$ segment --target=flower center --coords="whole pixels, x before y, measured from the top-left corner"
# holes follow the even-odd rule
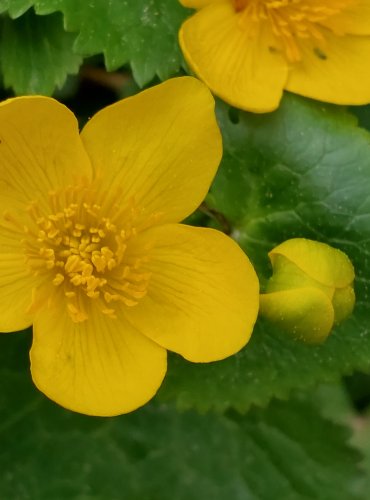
[[[68,312],[74,322],[87,320],[89,306],[92,300],[102,313],[112,318],[116,317],[116,309],[119,304],[130,307],[136,305],[141,298],[145,296],[150,275],[142,271],[142,263],[147,261],[147,257],[135,258],[127,257],[127,248],[137,232],[134,224],[138,212],[133,203],[123,209],[118,205],[113,197],[109,196],[109,203],[105,202],[100,205],[92,201],[97,199],[96,194],[91,188],[81,187],[72,187],[60,192],[49,192],[49,208],[41,208],[40,203],[34,202],[28,207],[29,223],[24,229],[25,237],[23,241],[27,262],[34,275],[46,274],[48,282],[54,286],[53,291],[61,294],[64,298]]]
[[[240,14],[240,25],[252,36],[256,35],[261,22],[269,22],[272,32],[277,42],[278,47],[269,47],[271,51],[282,51],[289,62],[294,63],[301,61],[300,42],[305,39],[311,39],[314,43],[314,54],[321,59],[326,59],[325,48],[325,30],[323,26],[326,21],[354,4],[358,0],[330,0],[326,1],[318,0],[232,0],[235,10]],[[334,33],[338,35],[343,35],[339,28]],[[332,22],[330,29],[334,32],[333,23]]]

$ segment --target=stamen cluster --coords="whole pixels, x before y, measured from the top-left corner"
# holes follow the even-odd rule
[[[260,22],[268,21],[279,46],[270,48],[274,50],[282,50],[289,62],[294,63],[301,61],[300,39],[312,39],[317,46],[315,53],[321,58],[326,58],[325,51],[325,32],[322,28],[322,22],[338,14],[353,4],[353,0],[333,0],[325,2],[318,0],[233,0],[235,10],[241,14],[241,26],[248,30],[250,36],[257,35]],[[339,30],[336,35],[343,35]]]
[[[23,241],[27,260],[32,272],[37,275],[43,274],[65,297],[68,312],[75,323],[88,319],[88,311],[92,300],[102,313],[113,318],[117,315],[113,303],[120,303],[127,307],[135,306],[146,293],[149,275],[141,269],[143,262],[147,260],[146,256],[134,259],[127,257],[126,251],[129,244],[135,236],[137,231],[134,225],[136,213],[134,206],[127,207],[123,212],[115,202],[111,206],[111,215],[100,205],[92,201],[97,194],[85,188],[70,188],[65,191],[49,193],[49,214],[35,201],[28,208],[30,223],[24,229],[26,236]]]

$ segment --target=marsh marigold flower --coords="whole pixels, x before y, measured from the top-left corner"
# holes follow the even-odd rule
[[[267,112],[277,108],[284,89],[308,97],[338,104],[362,104],[370,102],[370,68],[368,62],[370,58],[370,0],[180,0],[182,5],[200,10],[183,24],[179,36],[182,49],[186,59],[193,71],[211,88],[213,92],[232,105],[256,112]]]
[[[0,180],[1,198],[0,251],[0,332],[16,331],[33,324],[33,342],[30,354],[32,377],[38,388],[53,400],[70,409],[91,415],[113,415],[128,412],[144,404],[155,394],[166,372],[166,348],[192,361],[205,362],[222,359],[238,351],[249,339],[258,310],[258,280],[248,259],[234,241],[216,230],[177,224],[197,208],[205,196],[217,169],[222,153],[221,139],[214,115],[214,101],[207,88],[195,79],[187,77],[172,80],[105,108],[94,116],[79,135],[77,121],[67,108],[51,98],[33,96],[10,99],[0,105]]]
[[[335,324],[339,324],[351,314],[355,303],[355,296],[353,288],[353,283],[355,275],[353,266],[347,255],[341,251],[323,243],[302,238],[297,238],[286,241],[272,250],[269,254],[273,269],[273,274],[267,285],[265,293],[261,294],[260,303],[260,314],[280,326],[287,333],[305,342],[314,344],[323,342],[327,337]]]

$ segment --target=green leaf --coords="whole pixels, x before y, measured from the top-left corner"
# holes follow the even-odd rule
[[[233,414],[223,416],[211,414],[204,416],[191,412],[179,414],[170,406],[153,404],[126,416],[106,419],[93,418],[71,413],[52,403],[32,386],[28,369],[29,332],[0,335],[0,437],[1,441],[0,464],[2,479],[0,483],[0,498],[23,500],[35,499],[104,500],[184,500],[191,498],[198,500],[209,498],[213,500],[270,500],[274,498],[289,500],[352,500],[358,479],[357,462],[360,456],[345,443],[349,436],[347,430],[320,417],[311,406],[297,401],[288,404],[275,401],[267,411],[256,410],[245,416]]]
[[[13,15],[18,15],[32,4],[38,14],[48,14],[58,11],[63,12],[66,31],[79,32],[73,50],[83,56],[91,56],[100,53],[104,54],[107,70],[112,71],[130,62],[135,80],[141,86],[147,84],[157,75],[160,79],[164,80],[179,72],[184,62],[178,45],[177,36],[179,28],[184,19],[188,16],[189,10],[182,7],[177,0],[109,0],[93,0],[76,2],[75,0],[16,0],[16,6],[13,6],[10,0],[0,0],[0,12],[8,11]]]
[[[362,415],[358,416],[355,422],[355,433],[353,439],[352,438],[353,445],[357,447],[362,452],[364,456],[364,460],[361,464],[365,476],[361,485],[361,489],[365,492],[370,492],[370,408],[368,408],[366,412]]]
[[[75,36],[63,30],[61,14],[56,14],[43,17],[37,16],[30,10],[14,21],[5,16],[1,21],[1,34],[0,61],[5,87],[12,87],[16,94],[41,94],[48,95],[52,94],[55,88],[63,85],[68,74],[77,73],[82,60],[80,56],[73,54],[72,49]]]
[[[27,11],[34,4],[34,0],[0,0],[0,14],[7,13],[10,17],[14,19],[19,17]]]
[[[362,106],[352,106],[351,111],[358,119],[360,126],[370,131],[370,105],[366,105]]]
[[[363,459],[359,465],[363,473],[360,483],[357,484],[358,491],[363,491],[366,499],[370,488],[370,407],[362,404],[369,401],[369,375],[357,374],[346,379],[346,387],[343,383],[320,386],[309,394],[309,398],[317,410],[323,417],[340,424],[348,426],[352,429],[351,445],[358,449],[363,456]],[[353,404],[357,400],[361,407],[361,411],[356,411]]]
[[[271,272],[267,254],[276,244],[293,237],[305,237],[325,242],[343,250],[354,263],[357,277],[355,285],[357,303],[353,316],[337,328],[323,346],[315,347],[292,341],[267,322],[259,320],[249,344],[237,355],[221,362],[205,365],[188,363],[177,356],[172,356],[168,375],[160,393],[161,400],[176,400],[181,408],[197,407],[202,410],[212,407],[222,410],[230,406],[246,411],[252,404],[265,405],[274,396],[285,398],[293,388],[306,388],[320,381],[332,381],[356,369],[362,371],[370,370],[370,259],[370,134],[357,127],[354,118],[337,108],[287,95],[278,111],[268,115],[257,115],[231,112],[232,122],[227,107],[221,104],[219,116],[224,140],[224,159],[208,200],[210,207],[221,212],[232,224],[232,233],[253,261],[263,284]]]

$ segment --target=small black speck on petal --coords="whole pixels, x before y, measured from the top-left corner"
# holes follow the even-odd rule
[[[320,48],[316,47],[313,50],[314,54],[320,59],[322,60],[326,60],[328,58],[327,56]]]

